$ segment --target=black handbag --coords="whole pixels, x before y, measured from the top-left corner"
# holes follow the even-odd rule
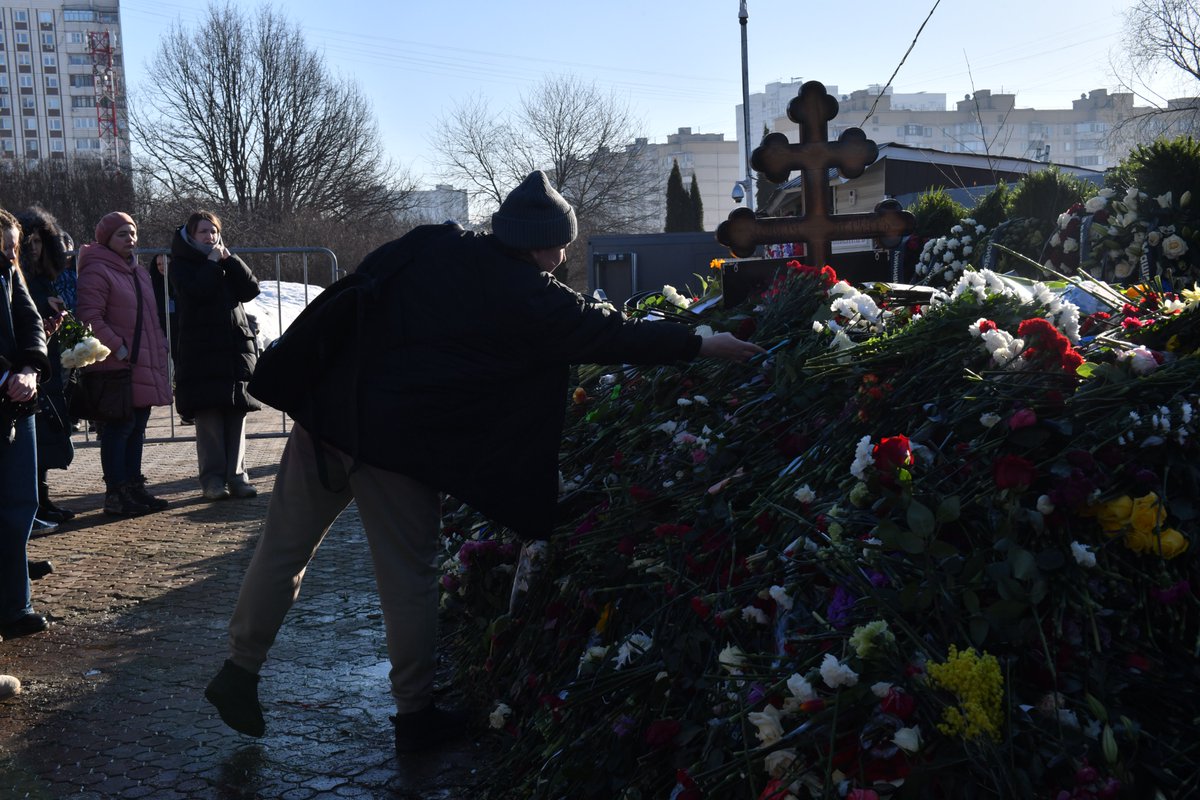
[[[119,370],[91,371],[77,371],[69,391],[69,413],[73,418],[100,422],[115,422],[131,419],[133,414],[132,393],[132,369],[127,368]]]
[[[130,367],[117,370],[75,370],[72,376],[72,384],[68,386],[68,411],[73,418],[98,422],[116,422],[131,419],[133,415],[132,384],[132,366],[136,361],[140,344],[142,321],[142,294],[136,273],[133,278],[137,301],[137,310],[134,333],[129,359]]]

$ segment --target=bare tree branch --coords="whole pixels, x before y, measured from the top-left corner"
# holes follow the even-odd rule
[[[184,195],[270,220],[303,212],[343,220],[392,214],[413,190],[411,182],[400,184],[398,170],[384,159],[377,124],[370,104],[352,81],[337,79],[330,74],[321,56],[307,45],[300,28],[267,4],[251,15],[227,0],[223,5],[209,4],[205,20],[193,30],[176,24],[162,40],[149,68],[151,90],[132,116],[131,126],[144,151],[154,190],[175,195]]]

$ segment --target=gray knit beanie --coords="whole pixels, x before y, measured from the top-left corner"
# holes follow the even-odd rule
[[[552,186],[544,172],[539,170],[533,172],[518,186],[511,191],[492,218],[492,232],[504,245],[518,250],[531,251],[565,246],[575,239],[577,234],[577,221],[572,207]]]

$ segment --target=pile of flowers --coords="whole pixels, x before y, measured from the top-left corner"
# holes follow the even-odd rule
[[[733,331],[770,349],[749,365],[700,360],[681,367],[581,370],[563,446],[562,523],[520,608],[510,615],[507,596],[518,551],[506,534],[465,509],[449,516],[445,605],[456,625],[457,682],[488,715],[491,730],[510,741],[492,797],[823,799],[1021,797],[1074,798],[1184,796],[1200,785],[1194,718],[1200,703],[1200,578],[1196,554],[1200,405],[1200,292],[1156,286],[1045,285],[967,268],[952,286],[917,297],[860,291],[821,269],[792,265],[763,294],[737,308],[694,314],[693,323]],[[1090,300],[1083,312],[1070,295]]]
[[[968,265],[979,263],[976,253],[976,249],[979,238],[987,233],[987,228],[970,218],[964,218],[951,228],[949,235],[929,239],[924,243],[915,271],[918,281],[932,285],[953,285]]]
[[[1200,276],[1200,232],[1194,225],[1190,191],[1185,191],[1177,198],[1171,191],[1153,198],[1135,188],[1130,188],[1120,199],[1112,189],[1103,189],[1084,203],[1074,205],[1059,216],[1056,230],[1047,244],[1045,265],[1061,272],[1073,272],[1077,267],[1100,279],[1110,281],[1136,280],[1145,272],[1163,275],[1169,283],[1183,281],[1186,286]]]
[[[81,323],[72,315],[68,313],[57,334],[62,350],[60,358],[62,366],[67,369],[78,369],[103,360],[111,353],[110,349],[99,341],[92,333],[90,327]]]

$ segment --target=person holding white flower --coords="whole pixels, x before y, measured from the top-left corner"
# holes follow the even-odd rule
[[[286,409],[296,421],[281,460],[265,524],[229,626],[229,658],[204,692],[229,727],[259,737],[266,727],[257,693],[258,674],[287,612],[296,599],[304,572],[331,523],[352,500],[357,503],[374,560],[392,668],[389,677],[398,712],[393,722],[398,754],[436,747],[465,732],[465,717],[433,705],[439,592],[437,587],[441,491],[467,503],[528,541],[548,539],[555,526],[559,482],[558,453],[566,409],[570,365],[577,363],[669,363],[707,356],[743,362],[763,349],[724,332],[703,338],[679,323],[627,319],[616,309],[581,295],[553,278],[578,230],[574,211],[542,171],[535,171],[511,192],[493,216],[490,236],[465,231],[455,224],[424,225],[368,255],[357,271],[377,278],[376,314],[363,323],[378,334],[351,340],[337,362],[372,364],[369,376],[339,369],[312,375],[305,398]]]
[[[48,469],[66,470],[70,465],[74,455],[70,422],[64,390],[65,380],[59,354],[62,348],[58,332],[67,316],[65,304],[55,287],[56,281],[66,268],[66,254],[63,248],[62,233],[56,219],[43,208],[35,206],[21,212],[17,217],[22,229],[21,263],[31,294],[43,320],[51,368],[49,377],[39,385],[40,408],[36,416],[39,505],[37,518],[56,525],[70,521],[75,515],[73,511],[57,506],[49,497]]]
[[[101,371],[131,370],[133,415],[127,419],[97,424],[105,489],[104,513],[116,516],[136,516],[165,508],[168,502],[149,493],[141,466],[145,431],[152,406],[170,404],[171,396],[168,376],[166,339],[159,324],[150,277],[136,260],[137,225],[127,213],[116,211],[105,215],[95,227],[95,241],[81,247],[78,258],[78,321],[91,327],[94,336],[112,352],[105,359],[85,369]]]
[[[36,406],[39,379],[48,375],[50,367],[43,324],[19,266],[20,228],[15,218],[7,211],[0,209],[0,233],[3,255],[0,259],[0,422],[0,637],[12,638],[45,630],[49,625],[46,618],[32,609],[27,546],[37,507],[36,431],[32,411]]]

